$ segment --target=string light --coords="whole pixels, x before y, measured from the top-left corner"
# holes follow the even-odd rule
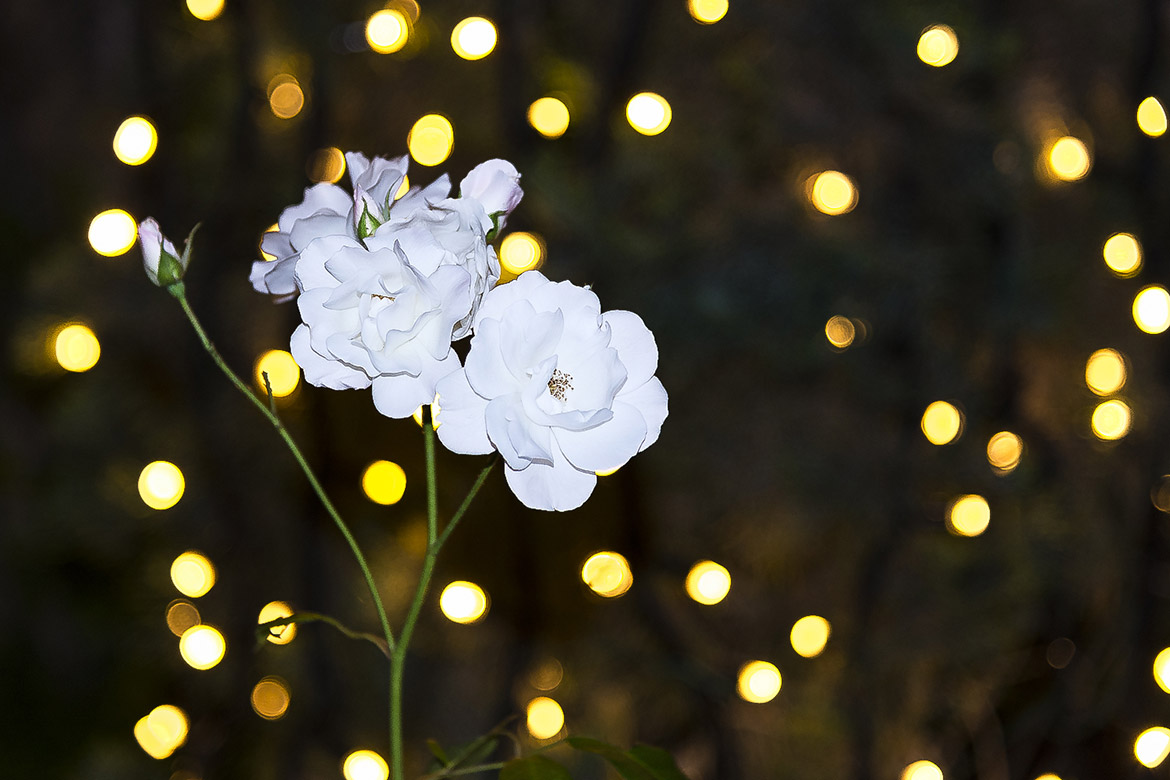
[[[751,703],[766,703],[775,698],[782,686],[782,680],[778,667],[768,662],[760,660],[753,660],[743,665],[738,673],[737,691],[740,697]]]
[[[830,623],[823,617],[815,615],[808,615],[797,620],[792,627],[790,634],[790,642],[795,652],[803,657],[810,658],[818,656],[823,652],[831,633]]]
[[[484,590],[477,584],[466,581],[454,581],[446,586],[441,593],[439,602],[440,608],[445,617],[454,622],[462,624],[469,624],[477,622],[482,619],[488,610],[488,598]]]
[[[213,20],[221,14],[225,5],[224,0],[186,0],[186,5],[190,13],[196,18],[203,21],[208,21]]]
[[[72,323],[61,326],[53,332],[52,340],[54,356],[61,367],[68,371],[77,373],[87,371],[96,365],[100,357],[100,344],[95,334],[88,326],[78,323]]]
[[[990,517],[990,512],[988,503],[982,496],[971,494],[959,497],[951,503],[947,515],[947,528],[955,535],[967,537],[973,537],[981,534],[988,528]]]
[[[561,664],[556,658],[549,658],[536,667],[529,676],[529,681],[534,688],[543,691],[551,691],[558,687],[563,680],[564,672]]]
[[[199,611],[192,603],[181,599],[177,599],[169,604],[166,613],[166,621],[169,629],[176,637],[180,637],[185,631],[193,626],[200,624],[201,618]]]
[[[856,187],[849,177],[839,171],[829,170],[817,174],[806,181],[806,194],[811,204],[820,212],[833,216],[847,213],[855,208],[858,198]]]
[[[453,127],[448,119],[438,114],[427,114],[416,121],[408,135],[407,144],[411,157],[420,164],[426,166],[436,166],[446,160],[453,148]]]
[[[553,738],[560,732],[564,725],[565,720],[563,710],[556,701],[548,697],[541,696],[530,700],[526,708],[526,725],[529,732],[535,739],[544,740]]]
[[[1161,103],[1156,97],[1150,96],[1141,101],[1137,110],[1136,117],[1139,128],[1144,134],[1153,137],[1159,137],[1167,131],[1167,115]]]
[[[216,581],[216,571],[211,562],[203,554],[193,551],[187,551],[176,557],[170,566],[170,575],[172,582],[178,591],[189,598],[197,598],[201,597],[211,590]]]
[[[382,9],[372,14],[367,21],[365,29],[365,37],[368,44],[373,51],[384,54],[398,51],[404,47],[409,38],[410,25],[403,13],[396,9]]]
[[[99,254],[110,257],[122,255],[129,251],[134,245],[137,239],[137,226],[133,217],[123,209],[110,209],[97,214],[91,222],[88,232],[88,240],[92,248]]]
[[[393,462],[385,460],[377,460],[368,465],[363,473],[361,482],[363,491],[370,500],[381,505],[391,505],[396,503],[403,497],[406,487],[406,476],[402,467]]]
[[[838,349],[843,350],[852,344],[856,335],[856,328],[851,319],[836,314],[828,320],[825,327],[825,335],[832,346]]]
[[[951,27],[939,24],[926,28],[921,34],[918,41],[916,51],[918,57],[923,63],[936,67],[946,66],[956,58],[959,48],[958,38]]]
[[[250,698],[252,707],[255,713],[266,720],[276,720],[284,716],[291,701],[291,695],[288,685],[283,679],[273,676],[269,676],[262,679],[253,687]]]
[[[1117,399],[1111,399],[1098,404],[1091,415],[1091,428],[1096,436],[1105,441],[1112,441],[1121,439],[1129,432],[1131,424],[1131,409],[1124,401]]]
[[[564,134],[570,124],[570,113],[565,103],[556,97],[547,96],[538,99],[531,104],[528,110],[527,116],[529,124],[542,135],[548,138],[557,138]]]
[[[488,19],[481,17],[469,17],[460,21],[453,30],[451,37],[451,45],[456,54],[460,57],[467,60],[477,60],[486,57],[495,47],[497,40],[497,32],[495,26]]]
[[[300,369],[289,351],[274,349],[263,353],[255,362],[253,375],[257,388],[263,393],[268,392],[263,376],[267,374],[273,397],[287,397],[297,389],[300,379]]]
[[[731,584],[730,574],[724,566],[712,561],[704,560],[697,563],[690,569],[685,581],[685,589],[690,598],[703,605],[713,605],[722,601],[728,594]]]
[[[545,249],[543,240],[537,235],[527,232],[513,232],[504,237],[500,245],[499,258],[502,268],[511,274],[518,275],[526,271],[539,268],[543,261]]]
[[[986,449],[986,454],[989,464],[1001,474],[1010,472],[1018,466],[1023,454],[1023,442],[1019,436],[1009,431],[1001,431],[991,436]]]
[[[1101,396],[1106,396],[1117,392],[1123,388],[1127,379],[1127,372],[1125,360],[1121,353],[1113,349],[1105,348],[1094,351],[1087,361],[1085,368],[1085,381],[1088,388],[1095,394]]]
[[[1091,168],[1092,161],[1087,147],[1084,142],[1077,138],[1070,136],[1064,136],[1054,141],[1048,149],[1045,157],[1049,172],[1057,179],[1064,181],[1075,181],[1085,177]]]
[[[346,170],[346,164],[343,152],[338,147],[325,147],[312,153],[307,162],[306,169],[309,179],[315,183],[336,183],[341,179]]]
[[[933,762],[926,760],[919,760],[908,765],[903,771],[901,776],[901,780],[943,780],[943,774],[940,768]]]
[[[257,625],[261,625],[277,619],[294,616],[294,611],[288,603],[281,601],[271,601],[260,610],[257,620]],[[285,645],[293,641],[297,633],[297,627],[295,623],[287,623],[281,626],[270,627],[266,638],[268,642],[278,645]]]
[[[632,573],[625,557],[618,553],[610,551],[604,551],[593,554],[585,561],[581,570],[582,581],[592,590],[599,595],[609,598],[621,596],[629,590],[632,585]]]
[[[1141,290],[1135,297],[1132,308],[1133,318],[1139,329],[1148,334],[1160,334],[1170,327],[1170,295],[1165,288],[1159,285],[1149,285]]]
[[[290,119],[298,115],[304,107],[305,99],[305,94],[295,77],[289,74],[278,74],[269,83],[268,92],[270,108],[274,115],[282,119]]]
[[[437,393],[435,397],[430,405],[431,409],[431,420],[432,426],[435,430],[440,426],[439,415],[441,411],[441,407],[439,403],[439,397]],[[422,419],[423,406],[420,405],[411,416],[420,427],[423,425],[423,417]]]
[[[140,474],[138,482],[138,490],[141,498],[151,509],[164,510],[174,506],[181,498],[185,489],[185,479],[180,469],[172,463],[165,461],[155,461],[144,467]]]
[[[729,6],[728,0],[688,0],[688,10],[693,19],[702,24],[713,24],[721,20],[727,13]]]
[[[388,765],[382,756],[374,751],[365,749],[354,751],[347,755],[343,762],[342,772],[345,780],[387,780],[389,773]]]
[[[1153,676],[1158,686],[1166,693],[1170,693],[1170,647],[1160,650],[1155,659],[1153,665]]]
[[[167,758],[186,742],[189,728],[188,719],[184,711],[175,706],[164,704],[154,708],[150,713],[139,720],[136,724],[133,731],[136,740],[142,749],[153,758],[161,760]]]
[[[181,656],[188,665],[197,670],[207,670],[212,668],[220,662],[226,653],[226,643],[222,634],[214,627],[204,624],[200,624],[190,628],[181,635],[179,647]]]
[[[661,95],[651,92],[643,92],[635,95],[628,101],[626,108],[626,116],[629,123],[636,131],[644,135],[651,136],[662,133],[670,124],[672,117],[671,105]]]
[[[1170,730],[1164,727],[1156,726],[1144,730],[1136,739],[1134,745],[1134,754],[1139,763],[1148,768],[1156,768],[1165,760],[1170,751]]]
[[[930,404],[924,412],[921,421],[921,428],[928,441],[936,445],[945,445],[956,439],[961,433],[963,421],[962,415],[954,405],[948,402],[939,400]]]
[[[1131,233],[1115,233],[1106,240],[1102,249],[1102,254],[1107,267],[1117,276],[1123,278],[1132,277],[1140,271],[1142,263],[1142,253],[1140,243]]]
[[[122,162],[128,165],[135,166],[143,164],[151,158],[157,147],[157,131],[151,122],[143,116],[131,116],[124,120],[116,130],[113,141],[113,149],[117,158]]]

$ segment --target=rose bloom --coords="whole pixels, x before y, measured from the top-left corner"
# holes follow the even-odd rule
[[[667,393],[655,375],[658,353],[654,337],[635,313],[618,310],[603,313],[595,293],[567,282],[551,282],[535,270],[487,293],[474,320],[474,332],[465,366],[442,379],[437,386],[441,406],[436,433],[447,448],[462,454],[485,454],[497,449],[505,461],[506,481],[519,500],[530,508],[564,511],[581,506],[597,484],[596,472],[614,470],[654,442],[667,415]]]
[[[164,253],[168,254],[177,261],[181,272],[186,272],[185,257],[177,251],[173,243],[163,235],[157,221],[152,218],[148,218],[141,222],[138,228],[138,236],[143,255],[144,268],[151,282],[157,286],[162,286],[159,277],[160,264]]]

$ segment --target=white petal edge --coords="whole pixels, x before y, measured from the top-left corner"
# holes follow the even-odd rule
[[[646,424],[647,431],[645,439],[638,451],[643,451],[658,439],[662,425],[668,415],[668,395],[658,377],[654,377],[640,386],[629,391],[619,393],[615,401],[615,407],[621,403],[629,404],[640,412]]]
[[[475,455],[488,454],[494,450],[486,431],[485,413],[488,401],[473,390],[467,380],[465,370],[458,370],[438,382],[436,389],[439,399],[438,426],[436,430],[439,439],[447,449],[460,454]]]
[[[550,511],[567,511],[578,508],[588,499],[597,483],[596,473],[589,471],[583,471],[574,467],[554,448],[554,466],[534,463],[522,470],[516,470],[505,464],[505,475],[507,483],[518,499],[529,508]]]

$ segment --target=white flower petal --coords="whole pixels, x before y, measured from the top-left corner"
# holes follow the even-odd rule
[[[291,299],[297,292],[295,277],[296,254],[283,260],[273,261],[254,261],[249,279],[254,289],[258,292],[278,296],[275,302],[282,302]]]
[[[482,204],[487,214],[509,214],[520,203],[523,193],[519,185],[520,174],[512,163],[501,159],[493,159],[476,166],[460,183],[460,197],[476,199]]]
[[[521,386],[516,377],[507,370],[500,352],[499,320],[485,320],[476,333],[472,348],[467,355],[466,369],[468,380],[477,393],[487,399],[518,392]]]
[[[535,463],[521,470],[514,469],[509,465],[505,465],[505,475],[507,483],[519,500],[529,508],[551,511],[566,511],[578,508],[589,498],[597,482],[596,474],[591,471],[585,471],[575,468],[560,455],[559,451],[555,451],[553,466]]]
[[[646,437],[638,452],[647,448],[658,439],[662,425],[668,414],[668,396],[660,380],[655,376],[637,388],[619,393],[614,406],[623,403],[636,407],[645,421],[647,429]]]
[[[609,346],[617,350],[619,356],[626,369],[628,387],[639,387],[656,373],[658,362],[658,349],[653,335],[638,315],[632,312],[621,310],[610,310],[602,315],[604,321],[610,326],[611,332]]]
[[[594,427],[580,430],[553,429],[554,437],[567,460],[578,468],[594,472],[613,470],[623,465],[640,450],[647,433],[647,425],[640,411],[635,406],[618,401],[612,407],[613,416],[610,420]]]
[[[487,435],[485,416],[488,401],[476,393],[469,384],[464,370],[458,370],[441,379],[436,386],[439,402],[438,427],[436,431],[441,442],[450,450],[456,453],[474,455],[491,453],[494,449]]]
[[[363,372],[334,359],[324,357],[316,352],[310,345],[308,327],[302,324],[294,332],[291,339],[290,349],[294,359],[304,372],[305,380],[313,385],[333,389],[361,389],[370,386],[370,378]]]
[[[336,256],[342,249],[350,248],[365,252],[356,241],[346,236],[329,236],[316,239],[303,248],[296,264],[295,275],[300,289],[304,291],[316,288],[335,288],[339,280],[327,270],[326,264]]]
[[[411,416],[420,405],[430,403],[434,399],[437,382],[460,368],[458,356],[452,349],[442,361],[425,361],[419,375],[414,377],[407,374],[383,375],[374,378],[372,394],[374,403],[379,412],[388,417],[399,419]]]

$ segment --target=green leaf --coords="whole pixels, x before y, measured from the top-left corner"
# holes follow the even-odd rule
[[[595,739],[582,737],[571,737],[566,740],[571,747],[580,751],[592,753],[598,755],[609,763],[624,780],[657,780],[654,774],[647,768],[616,746]]]
[[[657,780],[689,780],[678,767],[672,755],[667,750],[647,745],[637,745],[628,751],[629,756],[647,768]]]
[[[571,775],[565,767],[543,756],[537,755],[532,755],[527,757],[513,760],[506,763],[499,773],[499,780],[572,780]]]
[[[439,743],[433,739],[427,739],[426,743],[429,750],[434,757],[440,762],[441,766],[446,767],[450,765],[450,762]]]

